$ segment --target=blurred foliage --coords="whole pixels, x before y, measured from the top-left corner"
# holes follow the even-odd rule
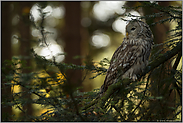
[[[17,108],[26,115],[27,113],[26,109],[21,108],[27,103],[40,105],[48,109],[39,116],[33,116],[25,115],[28,121],[122,121],[180,121],[182,112],[182,69],[178,70],[177,68],[182,56],[181,52],[182,44],[182,8],[170,6],[168,7],[162,7],[155,3],[144,2],[142,6],[135,7],[134,9],[145,6],[148,7],[152,7],[159,10],[161,12],[141,17],[140,18],[150,19],[164,16],[162,20],[152,23],[153,26],[159,23],[170,22],[175,21],[177,24],[176,29],[170,30],[171,34],[169,38],[165,43],[159,44],[155,44],[154,47],[162,46],[163,45],[165,49],[168,49],[166,53],[162,53],[163,48],[152,55],[150,63],[143,74],[138,77],[140,81],[132,83],[129,79],[119,80],[119,82],[110,86],[103,98],[99,96],[99,88],[89,92],[79,92],[80,87],[76,87],[70,86],[69,78],[64,73],[69,69],[79,69],[84,71],[85,73],[82,81],[85,81],[87,75],[91,73],[95,73],[95,75],[89,79],[94,79],[101,75],[105,75],[107,70],[105,67],[109,65],[110,60],[105,58],[98,63],[91,62],[86,60],[82,66],[72,64],[60,63],[56,63],[53,55],[52,60],[48,60],[44,57],[37,55],[32,48],[31,50],[32,56],[37,64],[36,68],[41,71],[38,72],[22,73],[22,69],[30,69],[30,66],[26,66],[25,61],[20,57],[13,57],[11,61],[9,60],[4,61],[2,65],[2,75],[7,82],[3,87],[9,87],[13,88],[17,86],[24,88],[25,91],[16,92],[12,90],[11,100],[4,100],[6,101],[1,103],[5,106],[13,106]],[[45,34],[49,33],[44,31],[44,18],[46,14],[42,12],[42,7],[39,10],[41,14],[42,20],[39,26],[35,25],[33,17],[31,16],[32,23],[40,32],[42,36],[40,40],[47,46]],[[167,68],[164,64],[168,62],[170,64],[173,59],[176,59],[171,69]],[[36,97],[32,99],[23,98],[28,93],[33,95]],[[175,98],[170,102],[169,98],[172,92],[175,92]],[[25,118],[19,117],[14,119],[14,121],[23,121]],[[9,68],[9,73],[3,71]],[[2,95],[2,98],[6,98],[7,95]],[[169,103],[173,103],[173,106],[170,106]],[[125,15],[129,17],[133,15]],[[166,72],[162,72],[163,68]],[[11,67],[6,67],[11,65]]]

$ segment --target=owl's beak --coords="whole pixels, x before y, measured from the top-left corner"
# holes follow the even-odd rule
[[[126,32],[126,36],[128,39],[128,32]]]

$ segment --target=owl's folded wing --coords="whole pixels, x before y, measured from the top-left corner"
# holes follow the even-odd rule
[[[137,45],[128,45],[124,43],[123,42],[119,48],[115,51],[111,60],[110,66],[107,71],[106,77],[105,78],[104,83],[101,88],[101,91],[104,92],[107,90],[108,86],[109,86],[114,83],[115,83],[115,82],[118,74],[118,72],[121,77],[127,70],[131,68],[131,66],[133,66],[136,60],[139,55]]]

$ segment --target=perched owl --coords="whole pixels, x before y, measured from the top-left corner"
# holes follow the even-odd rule
[[[110,66],[107,71],[106,77],[105,78],[104,83],[101,87],[100,92],[102,94],[109,88],[107,87],[116,82],[117,82],[117,75],[121,75],[121,79],[125,78],[129,78],[133,80],[133,81],[137,80],[137,75],[143,72],[143,69],[147,66],[149,57],[150,55],[151,47],[153,43],[153,35],[148,25],[145,23],[141,21],[137,20],[133,20],[129,22],[126,27],[126,37],[124,38],[122,43],[114,53],[111,60],[110,65]]]

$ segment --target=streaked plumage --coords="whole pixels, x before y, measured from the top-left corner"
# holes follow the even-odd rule
[[[129,22],[126,27],[126,37],[124,38],[122,43],[117,49],[114,53],[111,60],[110,65],[110,66],[107,71],[106,78],[105,76],[104,84],[102,85],[100,90],[102,95],[108,88],[108,86],[109,86],[117,81],[117,75],[121,75],[122,78],[129,78],[133,80],[133,81],[137,80],[137,75],[141,73],[142,73],[143,69],[147,66],[151,50],[151,47],[153,43],[153,35],[148,25],[145,23],[141,21],[137,20],[133,20]]]

